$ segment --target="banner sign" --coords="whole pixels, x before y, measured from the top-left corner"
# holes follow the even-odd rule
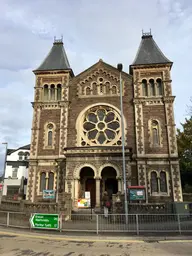
[[[43,190],[43,199],[55,199],[55,190]]]

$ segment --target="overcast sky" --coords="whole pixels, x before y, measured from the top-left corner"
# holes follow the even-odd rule
[[[128,72],[129,66],[135,57],[141,38],[142,29],[147,33],[151,27],[153,36],[158,45],[167,57],[174,62],[172,70],[172,81],[173,93],[176,97],[175,104],[175,115],[177,128],[185,118],[192,89],[190,74],[192,70],[191,60],[192,54],[192,0],[186,0],[81,0],[35,0],[31,1],[21,0],[0,0],[0,123],[0,142],[8,141],[10,149],[30,143],[31,132],[32,114],[33,89],[35,84],[35,78],[32,72],[43,60],[52,46],[54,36],[60,38],[62,34],[66,51],[73,71],[77,74],[96,62],[101,58],[106,62],[115,66],[118,62],[122,62],[124,66],[124,71]],[[0,171],[3,164],[4,145],[0,145]]]

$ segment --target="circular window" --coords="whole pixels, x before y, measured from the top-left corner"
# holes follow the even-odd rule
[[[86,141],[86,145],[119,145],[121,144],[120,123],[120,116],[118,112],[111,108],[106,106],[98,106],[90,109],[85,113],[83,120],[83,136],[81,145],[84,146]]]

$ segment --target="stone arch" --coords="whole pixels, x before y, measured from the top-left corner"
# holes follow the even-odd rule
[[[101,178],[102,170],[106,167],[111,167],[115,169],[113,170],[115,170],[117,175],[116,176],[117,180],[120,176],[120,170],[119,166],[115,165],[111,163],[106,163],[101,166],[100,167],[98,171],[98,177]]]
[[[85,167],[89,167],[93,170],[94,174],[94,178],[97,177],[97,172],[96,167],[91,164],[87,163],[83,163],[85,164],[78,165],[75,169],[74,174],[74,179],[79,179],[80,178],[80,174],[81,170]]]

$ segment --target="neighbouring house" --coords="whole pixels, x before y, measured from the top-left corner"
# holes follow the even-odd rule
[[[78,207],[79,198],[84,198],[86,192],[90,193],[92,207],[99,208],[102,204],[102,197],[105,191],[112,195],[118,192],[124,193],[124,187],[122,157],[122,136],[124,136],[125,146],[125,156],[126,180],[127,186],[143,186],[146,190],[146,198],[149,203],[179,202],[183,201],[182,194],[176,136],[174,116],[174,97],[172,93],[171,69],[173,64],[163,53],[154,40],[150,33],[144,33],[135,59],[129,67],[129,73],[120,71],[116,68],[106,63],[101,59],[96,63],[79,74],[75,76],[69,63],[62,40],[55,40],[49,54],[38,68],[33,71],[36,77],[34,91],[32,135],[29,165],[29,176],[26,199],[32,202],[37,202],[42,200],[44,190],[54,190],[58,192],[56,199],[59,203],[63,198],[62,193],[70,193],[74,210]],[[121,116],[120,105],[120,81],[122,81],[123,112]],[[5,176],[20,176],[24,174],[14,174],[14,168],[10,163],[10,173],[8,170]],[[16,157],[24,149],[20,149],[12,154]],[[123,133],[122,128],[121,117],[124,122]],[[19,163],[25,164],[23,158]],[[13,178],[9,181],[14,182]],[[128,66],[124,68],[128,70]]]
[[[30,145],[26,145],[17,149],[8,149],[7,152],[6,164],[4,180],[3,191],[3,196],[5,196],[13,198],[17,198],[18,194],[21,193],[25,196],[26,192],[26,188],[28,176],[28,167],[30,151]]]

